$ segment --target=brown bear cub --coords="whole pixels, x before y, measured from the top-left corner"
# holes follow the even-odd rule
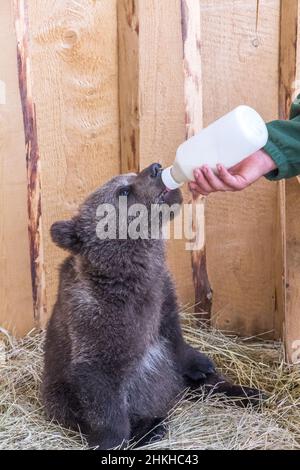
[[[129,174],[116,177],[94,192],[82,205],[77,215],[73,219],[54,223],[51,229],[52,240],[60,247],[69,251],[70,255],[60,267],[60,280],[57,300],[47,328],[45,347],[45,361],[42,394],[47,414],[65,426],[79,430],[86,435],[90,446],[107,449],[126,445],[131,439],[142,444],[161,437],[164,430],[163,423],[168,412],[182,391],[188,387],[210,389],[232,396],[242,397],[243,401],[255,401],[258,391],[233,385],[216,373],[214,365],[208,357],[189,346],[183,339],[179,319],[179,309],[173,284],[165,262],[164,243],[163,239],[129,238],[105,239],[97,235],[98,205],[111,204],[118,210],[119,196],[127,196],[126,203],[128,207],[136,203],[143,204],[148,208],[152,205],[182,203],[180,190],[166,192],[160,177],[161,169],[159,164],[153,164],[139,174]]]

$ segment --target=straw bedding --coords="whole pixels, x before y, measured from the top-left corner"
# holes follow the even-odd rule
[[[168,431],[163,441],[147,445],[148,449],[300,449],[300,370],[298,366],[290,367],[283,362],[283,352],[281,343],[264,341],[258,338],[240,339],[234,336],[226,336],[212,329],[198,328],[193,316],[185,315],[184,330],[186,340],[195,347],[208,352],[222,371],[238,383],[262,389],[269,394],[269,398],[257,409],[250,408],[242,409],[222,396],[206,397],[199,396],[196,402],[188,400],[188,392],[180,398],[178,404],[170,413],[168,420]],[[43,333],[34,331],[22,340],[16,340],[5,331],[0,329],[0,449],[87,449],[85,438],[78,433],[63,429],[55,423],[45,419],[39,396],[42,366]]]

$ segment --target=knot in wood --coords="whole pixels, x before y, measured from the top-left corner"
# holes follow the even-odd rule
[[[64,47],[70,48],[74,46],[76,43],[78,39],[78,35],[76,31],[69,29],[71,30],[65,30],[63,33],[62,38]]]

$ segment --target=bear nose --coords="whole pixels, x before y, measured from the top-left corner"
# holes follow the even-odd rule
[[[162,166],[158,163],[155,163],[150,166],[150,176],[154,178],[155,178],[160,174]]]

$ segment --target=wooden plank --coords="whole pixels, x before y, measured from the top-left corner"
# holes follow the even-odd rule
[[[36,107],[37,130],[42,171],[42,193],[44,252],[47,294],[47,308],[49,316],[56,297],[58,265],[66,255],[52,243],[49,234],[50,226],[54,221],[72,216],[83,199],[98,186],[120,172],[119,145],[118,88],[117,37],[116,0],[85,0],[45,1],[31,0],[28,4],[28,19],[30,27],[30,53],[33,97]]]
[[[286,181],[285,185],[286,239],[286,293],[285,330],[285,336],[286,356],[288,361],[293,362],[300,362],[300,323],[299,319],[300,305],[300,204],[300,188],[297,179],[295,178]],[[299,88],[300,72],[300,40],[298,32],[300,19],[299,4],[298,0],[293,0],[285,1],[281,0],[280,43],[280,65],[279,88],[279,110],[281,119],[288,119],[294,92]]]
[[[293,89],[296,78],[297,56],[297,41],[298,19],[298,0],[281,0],[280,17],[280,45],[279,78],[279,119],[288,119],[293,98]]]
[[[206,230],[208,275],[213,291],[213,310],[214,322],[218,327],[247,335],[259,334],[268,331],[274,336],[275,318],[277,314],[276,289],[278,284],[274,253],[278,245],[276,221],[277,217],[278,189],[276,184],[262,180],[241,193],[217,194],[209,197],[207,204]],[[227,0],[220,2],[216,0],[201,0],[201,37],[204,125],[207,125],[239,104],[247,104],[257,109],[266,121],[274,119],[278,116],[278,57],[279,33],[278,29],[280,4],[277,0],[272,1],[264,0],[250,2]],[[275,336],[280,336],[277,330]]]
[[[300,312],[300,223],[300,187],[295,177],[287,182],[286,189],[286,243],[287,259],[286,282],[286,303],[285,326],[285,334],[286,356],[289,361],[300,363],[300,322],[299,318]]]
[[[138,172],[140,168],[140,139],[139,116],[140,111],[139,102],[139,0],[123,0],[117,2],[118,10],[119,69],[119,99],[120,121],[121,172]]]
[[[119,59],[120,73],[119,82],[120,86],[121,158],[123,171],[141,169],[156,161],[165,166],[172,164],[178,145],[185,140],[182,51],[180,0],[165,0],[161,2],[154,0],[119,0]],[[191,268],[190,253],[185,250],[185,240],[173,240],[168,243],[168,260],[176,281],[180,298],[183,304],[193,304],[195,299]],[[190,197],[185,193],[186,201]]]
[[[203,126],[202,78],[201,49],[201,39],[200,2],[192,0],[181,0],[182,30],[184,65],[184,91],[185,105],[186,137],[187,139],[200,132]],[[193,229],[196,234],[194,246],[192,253],[192,262],[193,278],[195,289],[195,310],[202,313],[201,319],[205,320],[209,320],[211,316],[212,298],[212,294],[207,273],[205,233],[205,197],[201,197],[196,201],[191,202],[200,206],[198,214],[202,214],[202,219],[194,218],[193,225]],[[198,247],[198,240],[201,240],[202,245]]]
[[[28,225],[29,244],[33,305],[34,319],[38,323],[45,317],[46,311],[46,294],[44,262],[42,223],[41,186],[41,170],[37,136],[35,106],[33,101],[29,53],[29,26],[27,16],[27,3],[23,0],[15,0],[14,4],[17,45],[18,69],[20,94],[22,107],[25,138],[27,178],[27,191]]]
[[[281,0],[280,5],[279,69],[279,74],[278,113],[280,119],[288,119],[289,114],[292,101],[292,87],[295,79],[296,67],[296,54],[295,43],[297,36],[297,1],[292,0],[285,1]],[[274,323],[276,331],[281,332],[280,337],[285,339],[285,320],[287,304],[286,275],[287,277],[287,246],[286,193],[286,181],[280,181],[278,185],[278,210],[276,223],[278,236],[275,252],[277,280],[276,291],[276,301],[278,314],[275,317]]]
[[[274,265],[275,287],[275,298],[274,321],[274,329],[276,338],[284,339],[284,327],[286,307],[286,209],[286,188],[285,181],[280,181],[278,184],[277,199],[277,210],[275,214],[275,221],[274,219],[275,231]]]
[[[0,111],[0,185],[1,189],[0,206],[1,219],[0,224],[0,296],[1,300],[0,319],[0,325],[11,330],[18,335],[22,335],[29,331],[33,325],[32,298],[31,288],[27,225],[27,193],[25,147],[22,113],[18,83],[17,46],[14,28],[14,13],[11,0],[2,0],[0,4],[0,41],[2,45],[2,50],[0,56],[0,80],[2,84],[1,88]]]

